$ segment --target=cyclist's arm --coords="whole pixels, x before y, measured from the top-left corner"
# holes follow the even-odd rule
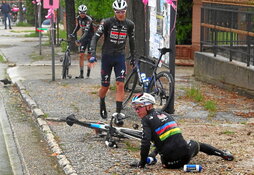
[[[148,156],[150,149],[152,133],[151,128],[149,127],[147,119],[144,117],[142,120],[142,126],[143,130],[141,144],[141,150],[140,154],[141,158],[140,162],[141,166],[144,166],[146,164],[146,160]]]
[[[131,20],[130,23],[130,28],[128,32],[129,40],[130,52],[132,57],[134,57],[135,53],[135,26],[133,22]]]
[[[76,26],[72,33],[72,35],[75,35],[80,28],[80,23],[79,25],[78,16],[76,19]]]
[[[84,32],[79,41],[80,41],[84,40],[90,31],[90,27],[91,28],[93,24],[91,23],[93,22],[91,18],[90,17],[86,24],[86,26]]]
[[[97,31],[95,33],[92,38],[91,43],[90,49],[92,57],[96,57],[96,50],[97,42],[99,39],[103,34],[105,29],[105,25],[104,20],[102,20]]]

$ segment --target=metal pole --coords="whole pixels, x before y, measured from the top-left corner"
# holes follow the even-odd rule
[[[174,80],[175,80],[175,62],[176,42],[176,32],[175,28],[176,18],[177,13],[175,9],[171,6],[170,13],[170,43],[170,47],[172,51],[170,54],[169,68]],[[175,84],[173,84],[173,88],[172,97],[170,100],[168,107],[165,110],[167,113],[172,114],[174,113],[174,102]]]
[[[53,10],[52,8],[51,17],[51,21],[50,19],[51,25],[50,31],[51,33],[51,43],[52,59],[52,81],[55,81],[55,60],[54,45],[54,15]]]
[[[38,7],[39,8],[38,11],[38,25],[40,29],[41,27],[41,2],[39,2]],[[42,55],[42,52],[41,49],[42,51],[41,46],[41,41],[42,35],[40,31],[39,33],[39,54]]]

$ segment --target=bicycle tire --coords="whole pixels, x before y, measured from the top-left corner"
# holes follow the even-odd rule
[[[140,139],[138,140],[142,139],[142,131],[125,128],[123,128],[119,130],[121,131],[121,132],[129,136],[130,137],[137,139]]]
[[[68,75],[69,71],[70,60],[70,56],[69,52],[65,52],[65,54],[62,66],[62,79],[66,79]]]
[[[155,82],[152,78],[149,88],[149,93],[154,96],[156,101],[155,108],[159,110],[164,111],[167,107],[172,97],[174,86],[174,80],[172,75],[167,71],[163,71],[159,73],[158,73],[155,78]],[[155,85],[156,83],[156,87]]]
[[[133,71],[130,75],[129,73],[129,76],[128,76],[124,85],[125,97],[123,102],[122,107],[125,108],[128,102],[132,96],[136,87],[138,78],[137,72]]]

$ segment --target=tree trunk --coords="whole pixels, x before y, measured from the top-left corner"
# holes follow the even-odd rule
[[[65,0],[65,4],[66,8],[65,6],[66,10],[65,8],[66,14],[66,22],[67,36],[68,38],[68,35],[72,33],[74,29],[76,24],[75,15],[75,4],[74,0]],[[77,51],[77,47],[76,47],[74,42],[71,42],[71,43],[70,47],[72,51]]]
[[[148,24],[147,17],[147,7],[144,7],[144,5],[142,2],[142,1],[133,0],[129,0],[128,3],[128,12],[127,17],[131,19],[135,24],[135,40],[136,50],[139,56],[140,55],[145,55],[147,56],[148,51],[147,53],[148,46],[146,46],[146,39],[149,35],[149,31],[147,31],[148,29],[146,26],[147,22]]]
[[[24,20],[23,14],[22,1],[20,0],[19,1],[18,5],[19,9],[19,22],[23,22]]]

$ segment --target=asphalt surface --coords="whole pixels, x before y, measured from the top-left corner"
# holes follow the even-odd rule
[[[31,110],[34,120],[38,124],[49,147],[56,157],[60,166],[66,174],[154,174],[148,171],[142,172],[129,168],[128,164],[134,160],[130,152],[126,147],[126,141],[120,144],[121,149],[111,149],[106,147],[102,139],[97,137],[88,129],[77,126],[70,127],[59,120],[66,117],[71,114],[75,114],[78,119],[85,120],[101,120],[99,114],[99,103],[98,92],[100,84],[100,59],[92,70],[91,77],[87,79],[71,79],[61,80],[61,66],[59,60],[62,53],[56,52],[55,81],[52,81],[51,51],[50,47],[44,46],[42,51],[43,55],[40,60],[32,59],[32,57],[39,53],[38,48],[38,38],[26,38],[21,36],[25,32],[15,33],[8,31],[3,31],[4,34],[0,36],[0,46],[6,46],[0,48],[1,52],[10,63],[16,63],[16,66],[8,68],[7,72],[13,83],[15,84],[23,99]],[[183,87],[189,86],[194,80],[192,67],[176,67],[176,103],[175,101],[176,110],[175,115],[179,118],[198,118],[207,122],[209,113],[202,108],[197,107],[194,102],[183,103],[177,100],[184,92]],[[237,116],[231,112],[219,112],[214,119],[236,122],[247,122],[248,119]],[[114,100],[115,94],[115,90],[110,90],[106,99],[108,113],[111,114],[115,111],[115,104]],[[79,74],[78,61],[78,56],[74,54],[70,72],[74,78]],[[132,109],[127,107],[123,112],[132,118],[125,123],[139,122]],[[25,28],[19,28],[18,30],[23,31],[28,30]],[[45,36],[42,41],[48,41]],[[112,85],[115,79],[112,78]]]

